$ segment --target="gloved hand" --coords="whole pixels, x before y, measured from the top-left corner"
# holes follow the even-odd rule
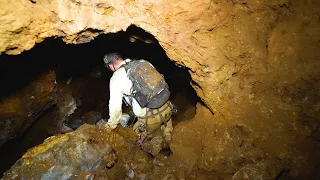
[[[110,132],[118,126],[116,125],[109,125],[109,123],[106,123],[105,125],[105,129],[106,128],[108,132]]]
[[[120,119],[120,123],[123,127],[127,127],[129,123],[130,118],[129,114],[123,113]]]
[[[108,128],[114,129],[118,126],[116,125],[112,125],[108,123],[107,122],[105,126],[110,127]]]

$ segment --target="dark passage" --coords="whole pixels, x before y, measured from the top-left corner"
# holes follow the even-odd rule
[[[109,80],[112,74],[103,65],[102,58],[105,53],[112,52],[119,52],[124,58],[139,59],[145,59],[151,62],[160,73],[164,74],[165,78],[169,85],[171,93],[171,100],[178,108],[178,113],[173,119],[174,125],[179,122],[193,118],[195,114],[195,104],[200,101],[190,84],[191,78],[187,70],[176,66],[166,55],[164,51],[153,36],[139,28],[132,26],[125,32],[120,32],[115,34],[101,35],[93,41],[89,43],[77,45],[67,45],[60,39],[49,39],[36,46],[31,50],[16,56],[0,55],[0,80],[1,84],[0,93],[1,103],[6,104],[8,97],[21,96],[19,102],[13,101],[23,107],[27,103],[38,97],[33,97],[32,93],[36,91],[43,94],[43,86],[36,84],[33,88],[25,89],[37,78],[49,72],[55,72],[57,81],[51,80],[55,87],[52,92],[43,96],[40,102],[45,102],[44,104],[38,103],[36,107],[30,105],[13,112],[8,113],[4,109],[0,109],[0,131],[9,131],[6,128],[10,127],[7,122],[14,122],[21,125],[16,125],[18,132],[11,135],[16,137],[4,143],[0,149],[1,162],[0,169],[1,176],[8,169],[30,148],[43,142],[44,138],[61,133],[62,123],[70,127],[80,120],[86,123],[94,124],[101,119],[108,119]],[[58,99],[61,104],[55,104]],[[46,98],[51,95],[53,98]]]

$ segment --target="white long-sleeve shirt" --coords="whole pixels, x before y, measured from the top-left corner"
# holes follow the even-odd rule
[[[132,106],[133,112],[136,116],[140,117],[145,116],[147,108],[141,108],[137,101],[132,97],[129,95],[131,95],[131,91],[132,83],[128,77],[124,67],[121,67],[113,73],[113,75],[110,80],[110,90],[109,111],[109,117],[108,124],[112,129],[116,128],[119,123],[120,119],[122,115],[122,101],[123,97],[124,97],[127,103],[131,106]],[[121,63],[120,66],[126,63],[132,61],[129,59],[127,59]]]

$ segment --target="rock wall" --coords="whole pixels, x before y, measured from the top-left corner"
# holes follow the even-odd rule
[[[299,177],[307,177],[318,169],[312,159],[318,158],[314,153],[319,147],[315,141],[319,141],[320,93],[319,75],[320,19],[320,2],[315,0],[260,0],[201,0],[173,1],[165,0],[160,1],[102,0],[87,1],[75,0],[62,0],[14,1],[4,0],[0,8],[0,52],[11,54],[18,54],[31,48],[48,37],[61,37],[65,42],[77,44],[89,42],[102,33],[113,33],[124,30],[133,24],[151,33],[159,42],[169,57],[178,64],[188,68],[193,80],[192,84],[204,104],[215,116],[206,116],[203,124],[210,128],[202,128],[190,130],[191,124],[198,121],[177,125],[172,146],[174,152],[179,152],[179,147],[190,148],[190,153],[185,153],[186,158],[192,153],[201,154],[201,159],[197,158],[187,161],[196,167],[206,171],[224,171],[231,174],[235,173],[242,167],[241,171],[233,178],[237,179],[249,165],[263,167],[268,161],[279,165],[278,161],[291,164],[281,166],[276,172],[288,167],[292,176]],[[188,127],[186,132],[197,133],[196,146],[187,143],[179,133],[183,127]],[[197,114],[207,110],[203,105],[197,105]],[[253,163],[266,156],[271,157],[264,161],[259,161],[261,165]],[[247,151],[249,147],[258,147],[255,152]],[[238,153],[231,153],[233,148],[238,148]],[[180,152],[181,160],[185,157]],[[246,152],[254,153],[249,156]],[[252,162],[247,161],[252,158]]]
[[[55,86],[54,82],[56,77],[54,71],[50,71],[42,74],[38,78],[17,92],[14,92],[3,99],[1,99],[0,106],[0,147],[0,149],[5,142],[14,137],[18,137],[22,135],[45,111],[53,106],[54,102],[53,93]]]

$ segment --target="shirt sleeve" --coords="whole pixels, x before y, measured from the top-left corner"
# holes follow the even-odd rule
[[[110,90],[109,109],[109,117],[108,124],[112,129],[116,128],[119,123],[121,115],[122,115],[122,103],[123,93],[122,86],[121,73],[116,73],[116,71],[110,80]]]

